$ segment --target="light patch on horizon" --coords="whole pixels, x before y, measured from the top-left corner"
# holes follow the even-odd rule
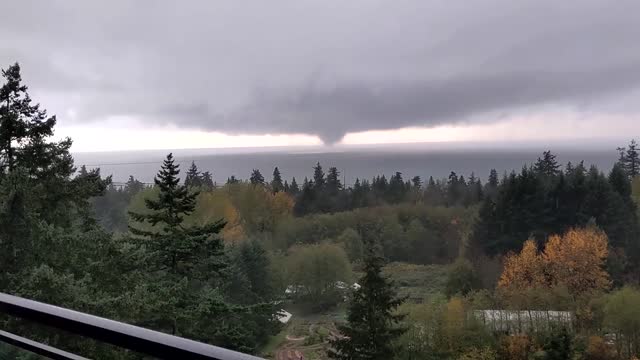
[[[340,143],[347,145],[358,145],[433,142],[461,142],[465,141],[482,142],[509,142],[526,141],[559,142],[569,139],[578,140],[601,139],[625,139],[634,137],[640,129],[636,116],[609,114],[597,114],[585,115],[574,112],[567,111],[549,114],[538,114],[522,116],[513,116],[495,123],[451,125],[444,125],[431,128],[417,127],[410,127],[393,130],[367,131],[347,134]]]
[[[140,150],[180,149],[221,148],[318,145],[323,144],[317,136],[298,134],[233,135],[195,130],[182,129],[176,126],[146,127],[136,123],[135,119],[124,117],[115,117],[108,120],[102,125],[73,125],[69,126],[59,125],[54,136],[58,139],[70,137],[73,141],[72,151],[77,152],[121,151]],[[127,127],[121,125],[128,123]]]
[[[347,134],[338,145],[354,145],[464,142],[511,143],[520,141],[561,142],[569,138],[576,140],[603,139],[627,139],[637,134],[638,128],[636,116],[609,114],[583,114],[568,110],[549,113],[539,113],[523,116],[508,117],[492,123],[475,122],[459,125],[446,125],[429,128],[423,127],[410,127],[391,130],[374,130]],[[127,117],[111,117],[100,126],[90,125],[61,125],[56,132],[56,138],[70,137],[74,140],[73,151],[79,152],[100,151],[178,149],[223,148],[290,146],[323,146],[321,139],[315,135],[295,134],[236,135],[208,131],[183,129],[175,126],[161,126],[149,127],[133,118]],[[554,124],[550,128],[550,118]]]

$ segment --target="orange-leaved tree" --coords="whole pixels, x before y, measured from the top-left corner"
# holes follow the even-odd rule
[[[521,290],[546,285],[545,272],[545,265],[542,258],[539,253],[535,241],[531,240],[527,240],[524,244],[520,254],[509,254],[505,259],[504,268],[498,283],[499,288],[514,290]]]
[[[608,289],[612,283],[604,267],[608,254],[608,239],[604,232],[594,227],[589,227],[582,229],[571,229],[562,236],[554,235],[550,237],[543,252],[539,253],[535,242],[531,240],[526,241],[520,254],[512,254],[506,257],[503,272],[497,286],[503,290],[518,291],[534,288],[545,287],[551,288],[558,287],[565,287],[574,300],[584,295]]]
[[[608,253],[608,238],[604,232],[594,227],[589,227],[582,229],[571,229],[561,237],[557,235],[551,236],[546,244],[543,256],[552,286],[559,285],[566,286],[570,294],[576,298],[586,294],[607,290],[611,284],[608,274],[604,268]]]

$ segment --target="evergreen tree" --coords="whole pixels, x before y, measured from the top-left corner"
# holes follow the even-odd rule
[[[325,179],[325,175],[323,170],[322,167],[318,161],[315,167],[314,165],[314,169],[313,184],[315,189],[318,190],[323,190],[325,185],[326,180]]]
[[[340,174],[336,167],[330,167],[328,173],[326,177],[326,189],[330,195],[334,196],[342,189],[342,185],[339,176]]]
[[[626,151],[626,147],[617,147],[616,150],[617,150],[619,154],[619,158],[618,162],[622,164],[624,164],[625,155]]]
[[[133,197],[136,194],[144,189],[144,184],[141,182],[137,180],[132,176],[130,175],[124,187],[124,191],[128,194],[129,198]]]
[[[369,246],[364,262],[364,275],[359,281],[361,288],[354,291],[349,303],[347,318],[347,323],[338,327],[341,335],[330,340],[329,357],[335,359],[366,359],[385,360],[394,358],[394,343],[406,330],[399,325],[405,315],[395,313],[397,309],[405,299],[397,297],[393,283],[382,275],[384,260],[379,254],[375,246]]]
[[[471,242],[472,245],[471,250],[474,255],[479,255],[483,254],[494,255],[501,252],[504,240],[503,236],[500,232],[500,224],[497,213],[497,206],[493,199],[487,197],[481,204],[478,214],[479,220],[474,223],[473,228],[473,232]]]
[[[269,260],[266,251],[259,242],[254,240],[244,242],[240,245],[239,254],[239,261],[249,282],[249,289],[255,297],[254,301],[267,301],[271,299],[272,293],[271,282],[269,276]]]
[[[633,139],[632,139],[626,149],[626,153],[624,153],[623,161],[625,170],[630,178],[634,178],[640,174],[640,155],[637,142]]]
[[[397,203],[401,202],[404,198],[405,192],[405,185],[402,176],[402,172],[397,172],[390,178],[388,192],[386,197],[390,203]]]
[[[188,191],[187,187],[179,184],[179,167],[174,162],[173,156],[169,153],[154,181],[159,191],[156,199],[145,198],[146,212],[130,212],[130,216],[138,223],[130,225],[130,231],[140,246],[137,250],[142,261],[141,268],[145,269],[145,279],[135,290],[144,296],[145,305],[141,307],[142,317],[147,325],[158,330],[243,351],[253,351],[260,341],[272,332],[273,303],[245,305],[230,303],[222,290],[228,288],[225,273],[230,269],[222,240],[218,235],[226,223],[222,219],[202,225],[186,226],[184,218],[195,210],[197,193]]]
[[[175,164],[171,152],[164,161],[159,172],[154,181],[160,192],[157,199],[145,199],[145,204],[150,212],[139,213],[129,212],[131,218],[140,223],[148,223],[154,228],[150,231],[137,225],[130,226],[131,233],[143,239],[147,248],[153,255],[150,266],[156,269],[166,269],[172,274],[205,278],[210,274],[194,271],[203,256],[210,258],[210,270],[217,272],[226,266],[222,261],[224,248],[220,239],[214,236],[219,233],[226,223],[221,220],[203,226],[185,227],[183,223],[186,216],[190,215],[195,209],[197,192],[189,192],[186,186],[179,184],[179,165]]]
[[[28,92],[27,86],[21,83],[20,67],[17,63],[2,71],[5,82],[0,88],[0,176],[15,171],[19,172],[14,180],[21,176],[21,186],[32,200],[25,203],[39,218],[43,223],[70,228],[76,224],[78,213],[82,218],[83,226],[94,222],[90,213],[89,198],[103,194],[110,183],[110,179],[102,179],[97,170],[76,179],[71,179],[76,172],[70,150],[73,141],[67,138],[57,142],[47,142],[48,138],[53,135],[56,117],[47,115],[46,110],[40,108],[40,104],[33,104]],[[18,191],[8,191],[5,201],[10,204],[15,196],[20,196]]]
[[[457,205],[460,200],[462,195],[460,189],[459,179],[456,173],[452,171],[449,176],[447,184],[446,196],[447,206],[453,206]]]
[[[192,161],[192,163],[189,169],[188,169],[184,183],[186,187],[201,187],[202,185],[202,180],[201,175],[194,161]]]
[[[230,185],[234,184],[238,184],[240,181],[234,175],[230,175],[232,176],[228,177],[226,184]]]
[[[294,196],[298,195],[298,194],[300,191],[299,187],[295,178],[296,177],[293,177],[289,188],[289,193]]]
[[[215,186],[212,176],[212,174],[208,171],[206,171],[202,173],[200,177],[200,181],[203,187],[206,189],[210,190],[214,188]]]
[[[430,176],[426,187],[424,196],[425,198],[425,203],[435,206],[444,204],[445,195],[443,190],[441,184],[435,181],[432,176]]]
[[[556,156],[549,151],[543,151],[543,157],[538,159],[535,165],[534,164],[534,169],[537,173],[548,177],[552,177],[557,175],[559,171],[560,166],[556,160]]]
[[[291,192],[290,187],[290,185],[289,185],[287,180],[284,181],[283,191],[288,194],[292,193]]]
[[[264,178],[260,171],[257,169],[253,169],[249,180],[252,185],[264,185]]]
[[[377,176],[372,180],[371,184],[371,188],[376,198],[383,199],[386,197],[388,189],[388,182],[384,174],[383,176]]]
[[[420,190],[422,186],[422,181],[420,176],[415,176],[411,179],[411,183],[412,187],[418,190]]]
[[[351,198],[351,204],[352,208],[358,208],[363,206],[364,202],[364,198],[365,192],[364,194],[363,188],[360,182],[359,178],[356,178],[352,191]]]
[[[16,63],[1,72],[5,82],[0,89],[0,169],[4,172],[12,172],[18,164],[28,168],[34,168],[31,163],[37,159],[45,160],[36,156],[46,152],[53,144],[44,143],[43,139],[53,135],[53,128],[56,123],[56,116],[48,117],[46,111],[41,109],[38,103],[34,105],[27,91],[27,86],[21,83],[20,66]],[[62,151],[68,150],[71,144],[67,139],[68,147],[64,148],[64,144],[60,144]],[[16,145],[25,145],[21,152],[16,150]]]
[[[491,169],[488,179],[487,185],[494,188],[497,188],[499,183],[498,175],[496,169]]]
[[[631,194],[631,184],[628,177],[626,172],[622,164],[616,163],[613,167],[609,175],[609,182],[615,191],[619,194],[624,198],[630,200]]]
[[[281,174],[278,168],[279,167],[275,167],[273,171],[273,178],[271,182],[271,190],[275,193],[279,192],[284,190],[284,186],[282,180]]]
[[[464,202],[466,206],[472,205],[482,200],[483,196],[483,188],[480,179],[476,178],[474,173],[472,172],[469,178],[466,194],[465,200]]]
[[[298,216],[301,216],[315,212],[316,208],[315,206],[316,202],[316,192],[311,181],[310,183],[306,177],[302,189],[295,203],[293,210],[294,214]]]

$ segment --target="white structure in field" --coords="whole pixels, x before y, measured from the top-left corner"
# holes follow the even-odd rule
[[[292,314],[283,309],[279,310],[276,316],[277,316],[278,321],[284,324],[288,323],[292,316]]]
[[[337,281],[334,285],[336,289],[342,290],[346,290],[350,288],[352,290],[357,290],[362,287],[358,283],[354,283],[350,285],[342,281]],[[292,285],[287,286],[284,293],[289,296],[304,292],[306,288],[302,285]]]
[[[568,311],[549,311],[527,310],[473,310],[473,316],[492,331],[510,333],[526,333],[530,332],[547,331],[551,326],[562,325],[572,329],[574,314]]]

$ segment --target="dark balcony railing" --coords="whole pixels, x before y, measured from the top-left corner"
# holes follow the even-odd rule
[[[155,357],[161,359],[206,359],[229,360],[257,360],[261,358],[218,347],[111,320],[63,308],[6,294],[0,292],[0,312],[79,335]],[[85,358],[0,330],[0,341],[5,342],[17,347],[54,359],[71,359],[76,360]]]

